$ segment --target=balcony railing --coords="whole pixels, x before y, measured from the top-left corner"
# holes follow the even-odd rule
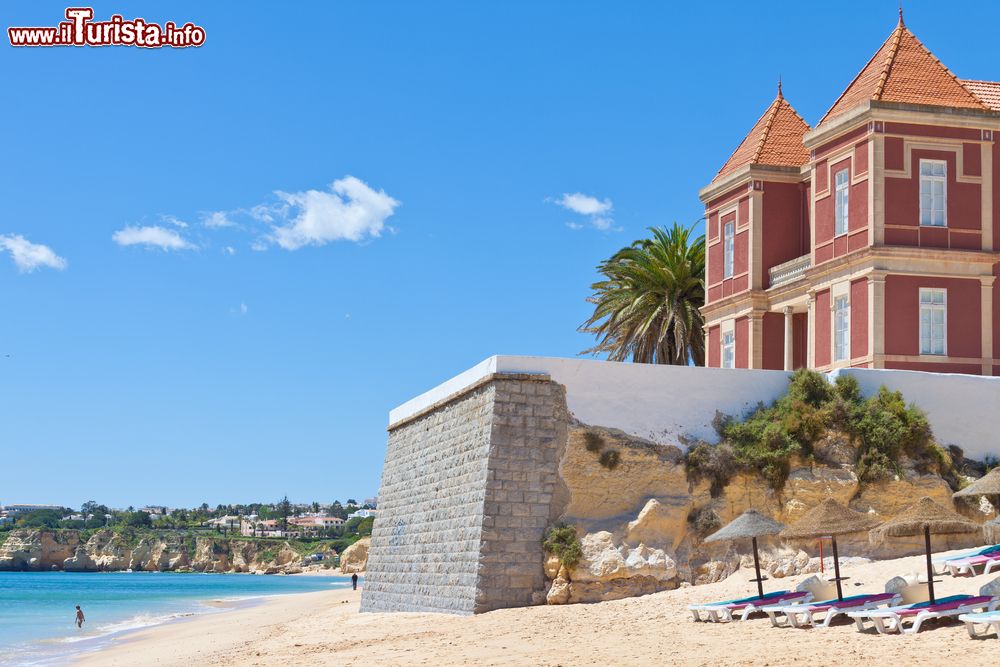
[[[806,271],[810,266],[811,256],[807,254],[773,267],[769,269],[770,285],[772,287],[791,282],[803,277]]]

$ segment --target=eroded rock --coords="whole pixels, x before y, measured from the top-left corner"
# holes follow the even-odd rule
[[[365,537],[360,539],[342,552],[340,562],[340,569],[343,574],[363,573],[367,567],[368,553],[371,541],[371,537]]]

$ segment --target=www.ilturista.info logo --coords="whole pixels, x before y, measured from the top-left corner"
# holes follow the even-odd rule
[[[161,26],[155,23],[148,23],[142,18],[126,20],[120,15],[112,15],[109,21],[93,22],[94,11],[89,7],[70,7],[65,10],[66,20],[53,27],[8,27],[10,45],[18,47],[89,46],[133,46],[147,48],[170,47],[174,48],[199,47],[206,41],[205,29],[189,22],[179,27],[171,20]]]

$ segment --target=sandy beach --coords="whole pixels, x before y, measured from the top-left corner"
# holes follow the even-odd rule
[[[751,593],[751,571],[744,569],[722,582],[631,599],[587,605],[551,606],[503,610],[472,617],[431,614],[358,614],[360,591],[341,590],[283,596],[249,608],[209,615],[153,628],[122,637],[105,650],[84,657],[75,664],[90,666],[120,666],[273,665],[281,667],[327,665],[598,665],[623,664],[708,665],[777,665],[810,664],[869,665],[878,660],[897,665],[928,664],[996,665],[1000,639],[970,640],[962,623],[930,623],[916,636],[883,636],[857,632],[852,623],[816,630],[772,628],[765,616],[734,624],[694,624],[686,605]],[[882,590],[884,582],[894,575],[921,571],[924,562],[920,556],[844,568],[846,594]],[[974,593],[996,575],[941,579],[937,594]],[[789,588],[805,578],[800,576],[768,582],[770,588]]]

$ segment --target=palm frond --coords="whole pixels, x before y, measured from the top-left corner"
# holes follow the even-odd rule
[[[704,347],[703,320],[700,309],[704,304],[705,239],[703,235],[692,239],[692,229],[675,224],[670,229],[650,227],[651,238],[640,239],[621,249],[597,266],[604,279],[590,285],[594,293],[586,300],[594,306],[593,314],[578,330],[595,335],[596,343],[583,354],[607,354],[610,360],[668,364],[704,364]]]

